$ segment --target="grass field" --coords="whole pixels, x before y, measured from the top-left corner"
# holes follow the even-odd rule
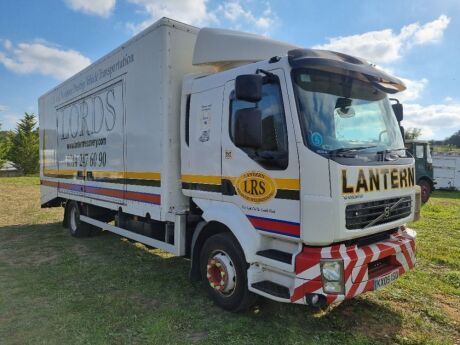
[[[448,153],[446,152],[456,153],[460,153],[460,147],[457,147],[445,145],[434,145],[433,151],[435,152]]]
[[[40,210],[39,205],[39,179],[32,178],[0,178],[0,344],[220,344],[402,344],[460,344],[460,192],[436,192],[423,208],[422,220],[412,225],[418,232],[418,261],[416,269],[388,287],[329,308],[323,311],[316,311],[305,306],[289,305],[263,300],[248,312],[240,314],[227,313],[214,306],[207,297],[201,285],[188,282],[189,262],[185,259],[172,257],[158,250],[153,250],[111,234],[82,239],[74,239],[61,227],[62,209]]]

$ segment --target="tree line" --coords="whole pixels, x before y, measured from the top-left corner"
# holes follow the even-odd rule
[[[0,126],[0,168],[4,165],[6,161],[11,161],[18,170],[25,174],[35,174],[39,172],[39,133],[36,116],[32,113],[27,113],[26,111],[23,118],[18,122],[15,131],[1,131],[1,123]]]
[[[460,148],[460,130],[459,130],[453,134],[449,137],[443,140],[432,140],[431,143],[435,145],[445,145]],[[419,138],[423,131],[419,128],[408,128],[405,132],[404,134],[405,140],[415,140]]]

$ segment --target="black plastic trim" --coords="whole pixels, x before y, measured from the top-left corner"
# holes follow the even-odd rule
[[[258,251],[256,254],[270,259],[282,262],[289,264],[291,264],[292,260],[292,255],[293,254],[274,249],[270,249],[266,250]]]

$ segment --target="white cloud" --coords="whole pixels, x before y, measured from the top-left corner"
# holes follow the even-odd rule
[[[450,103],[451,101],[452,103],[454,99],[452,97],[448,96],[444,98],[444,101]]]
[[[170,0],[166,1],[160,0],[128,0],[128,1],[141,7],[144,14],[147,15],[148,19],[138,24],[128,23],[128,27],[135,32],[142,30],[157,20],[162,17],[169,17],[190,24],[200,26],[218,22],[214,13],[208,11],[207,4],[207,0]]]
[[[95,15],[99,16],[106,17],[110,16],[116,4],[116,0],[65,0],[65,2],[72,10],[82,12],[86,14]]]
[[[417,27],[414,31],[413,44],[422,44],[440,41],[442,39],[444,31],[450,23],[450,18],[442,14],[439,18],[422,26],[417,23]]]
[[[15,46],[10,41],[8,45],[3,44],[6,50],[0,52],[0,64],[3,64],[5,68],[16,73],[23,74],[41,74],[47,76],[51,76],[59,80],[66,79],[90,64],[90,60],[79,52],[74,50],[65,50],[51,44],[42,40],[29,43],[20,43]]]
[[[3,45],[5,49],[11,49],[12,45],[11,41],[6,39],[6,40],[3,41]]]
[[[22,117],[16,113],[8,112],[7,113],[5,109],[5,113],[1,112],[0,113],[0,118],[1,130],[13,130],[15,129],[17,124],[21,119]]]
[[[276,15],[272,11],[269,3],[265,3],[265,8],[260,16],[255,15],[250,9],[245,9],[246,6],[242,5],[240,1],[236,0],[227,2],[218,7],[217,12],[219,13],[223,13],[224,17],[233,23],[244,24],[251,26],[255,26],[255,28],[259,30],[263,30],[267,32],[277,19]]]
[[[419,80],[415,80],[403,78],[399,77],[403,81],[407,88],[406,90],[402,92],[397,94],[396,96],[401,102],[405,103],[411,101],[413,101],[419,98],[426,87],[428,83],[428,81],[425,77]]]
[[[267,34],[278,19],[276,15],[272,10],[269,3],[264,1],[242,0],[233,0],[227,1],[211,9],[208,0],[171,0],[167,1],[161,0],[127,0],[130,2],[137,5],[141,8],[141,13],[147,16],[147,19],[138,24],[132,23],[127,24],[128,28],[133,32],[137,32],[147,27],[157,20],[162,17],[169,17],[198,27],[216,25],[224,23],[235,29],[242,29]]]
[[[402,28],[399,33],[395,33],[392,29],[386,29],[378,31],[373,31],[355,35],[330,38],[328,43],[316,46],[313,48],[322,49],[333,50],[361,57],[373,62],[380,64],[387,64],[396,61],[402,56],[403,52],[415,45],[419,45],[436,42],[442,39],[444,31],[450,22],[450,18],[442,14],[438,19],[423,25],[416,23],[410,24]]]
[[[405,128],[415,127],[423,129],[421,139],[445,139],[447,136],[460,128],[460,104],[437,104],[425,106],[418,104],[404,104],[404,119],[403,124]]]

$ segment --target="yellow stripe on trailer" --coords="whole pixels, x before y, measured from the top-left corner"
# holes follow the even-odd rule
[[[196,175],[182,175],[181,180],[186,183],[196,183],[205,184],[220,185],[222,181],[222,177],[220,176],[216,176]]]
[[[218,176],[196,175],[182,175],[181,180],[186,183],[192,183],[211,184],[216,185],[221,184],[223,179],[230,180],[234,185],[239,177],[231,176]],[[278,189],[300,190],[300,179],[278,178],[274,178]]]
[[[275,179],[275,181],[278,189],[298,190],[300,190],[300,180],[298,179],[278,178]]]

